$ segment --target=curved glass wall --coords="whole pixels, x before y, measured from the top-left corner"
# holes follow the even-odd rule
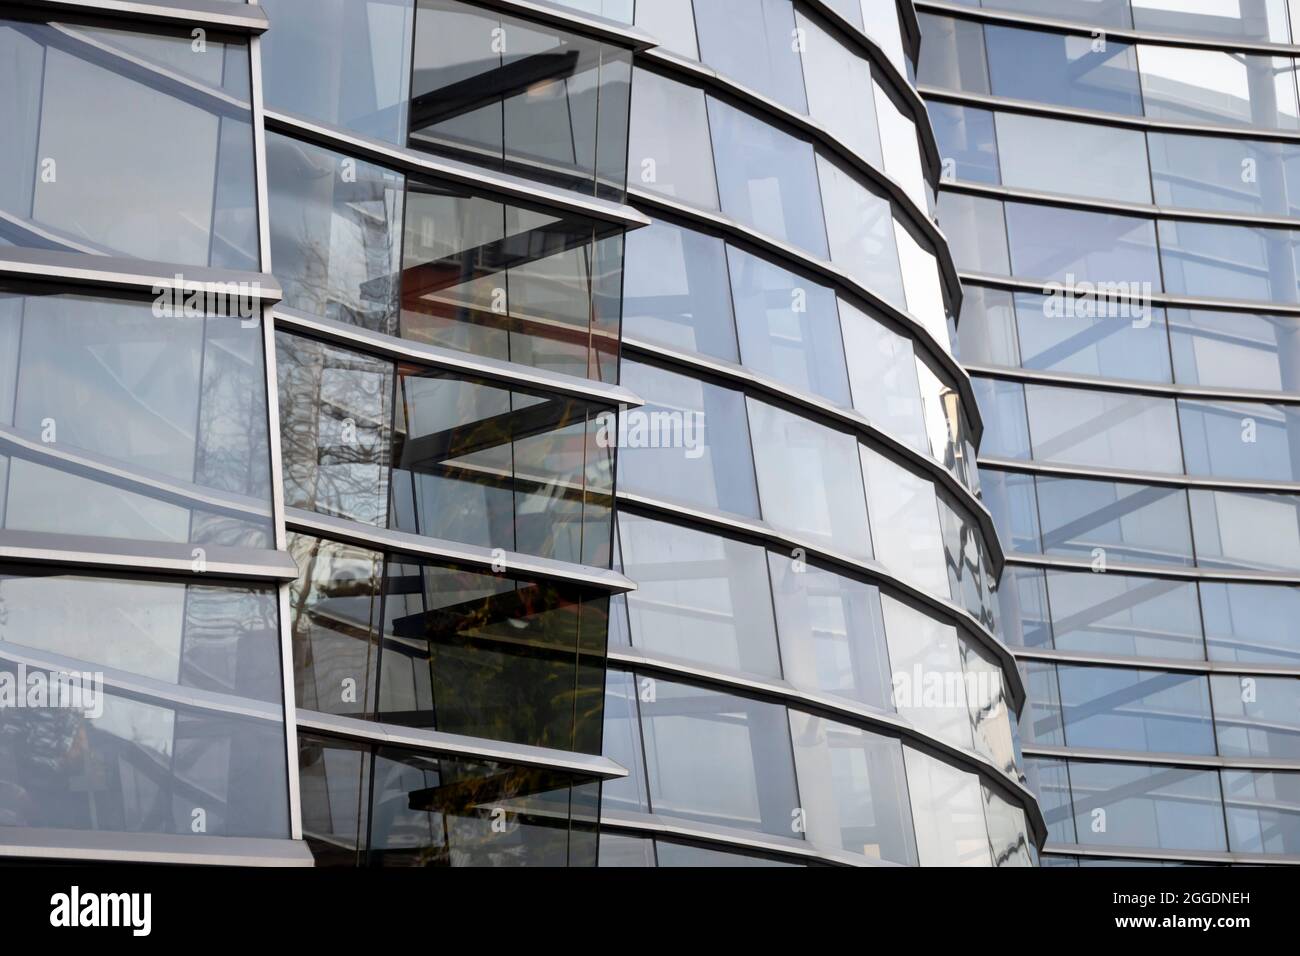
[[[997,592],[1003,634],[1016,651],[1028,694],[1018,727],[1028,775],[1050,827],[1043,864],[1256,863],[1296,855],[1298,757],[1294,711],[1300,672],[1293,608],[1300,565],[1297,351],[1296,213],[1291,178],[1298,117],[1295,58],[1240,44],[1293,42],[1286,1],[1271,0],[1229,7],[1123,0],[1062,4],[986,0],[967,16],[923,12],[920,76],[944,168],[938,213],[965,285],[955,349],[971,371],[983,422],[980,489],[1011,559]],[[1143,42],[1144,33],[1215,41],[1203,46]],[[997,11],[1051,17],[1057,24],[1015,23]],[[1095,26],[1136,32],[1098,40]]]
[[[898,84],[905,75],[903,15],[891,4],[809,4],[767,0],[759,5],[699,1],[638,5],[637,22],[669,51],[638,54],[633,71],[628,162],[629,201],[654,219],[626,240],[622,382],[646,403],[621,415],[615,565],[639,587],[610,601],[610,664],[604,709],[604,753],[631,773],[603,785],[601,865],[783,864],[1035,865],[1037,845],[1018,775],[1015,727],[1021,692],[997,635],[996,564],[982,530],[972,411],[946,357],[954,300],[941,272],[942,238],[923,228],[933,186],[917,121]],[[676,65],[673,56],[697,59],[717,74],[707,80]],[[673,827],[671,839],[650,832],[658,820]],[[692,857],[687,842],[714,855]]]

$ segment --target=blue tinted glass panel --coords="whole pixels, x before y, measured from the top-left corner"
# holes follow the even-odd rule
[[[1192,544],[1185,493],[1182,489],[1041,476],[1037,480],[1039,507],[1043,528],[1044,553],[1096,560],[1095,549],[1101,549],[1108,560],[1188,566],[1192,564]]]
[[[1208,680],[1205,676],[1184,673],[1061,665],[1057,668],[1067,745],[1080,748],[1214,755],[1215,749]]]
[[[1016,29],[989,24],[984,27],[992,95],[1068,107],[1142,116],[1142,101],[1135,47],[1108,38],[1100,50],[1091,36]]]

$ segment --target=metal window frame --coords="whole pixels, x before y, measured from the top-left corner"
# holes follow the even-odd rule
[[[763,398],[770,398],[796,407],[805,417],[838,429],[846,427],[852,429],[856,437],[891,457],[904,459],[912,472],[920,470],[923,477],[941,486],[967,510],[980,527],[986,547],[997,569],[1002,567],[1004,553],[989,511],[980,498],[939,462],[881,428],[860,412],[835,405],[820,396],[800,391],[738,364],[695,353],[688,353],[624,335],[622,342],[625,357],[648,358],[672,365],[700,377],[720,380]]]
[[[408,363],[431,369],[483,380],[509,388],[543,391],[561,397],[616,407],[631,408],[643,405],[643,400],[627,388],[563,373],[551,371],[395,337],[279,305],[271,313],[276,329],[350,349],[397,363]]]
[[[220,0],[180,0],[170,3],[141,0],[9,0],[9,7],[31,10],[51,16],[84,14],[113,17],[144,24],[178,25],[237,32],[255,36],[267,30],[271,24],[255,0],[248,3],[224,2]]]
[[[765,700],[814,716],[825,717],[877,735],[899,740],[964,771],[973,773],[1024,809],[1039,844],[1046,840],[1047,828],[1035,797],[1020,780],[1012,778],[983,756],[970,749],[957,746],[931,735],[897,713],[881,711],[828,695],[802,691],[784,680],[722,671],[707,666],[635,648],[626,648],[608,651],[608,661],[620,670],[639,673],[645,671],[722,691]]]
[[[502,763],[516,766],[558,771],[594,781],[615,780],[628,776],[629,771],[608,757],[473,737],[330,714],[298,708],[296,723],[302,732],[450,758]]]
[[[879,586],[902,595],[936,615],[945,623],[960,628],[995,656],[1003,671],[1013,710],[1020,712],[1026,698],[1025,689],[1011,650],[968,611],[947,599],[923,590],[903,580],[878,561],[855,558],[829,550],[823,546],[777,530],[764,521],[709,511],[625,491],[618,491],[615,496],[620,507],[627,507],[633,513],[659,519],[665,519],[710,533],[750,540],[771,548],[789,553],[799,549],[808,558],[868,579]]]
[[[972,430],[972,441],[977,445],[983,433],[984,425],[968,374],[949,351],[945,350],[918,318],[883,298],[881,294],[864,285],[842,268],[827,260],[820,259],[789,243],[763,234],[717,211],[704,210],[637,187],[629,187],[628,198],[636,205],[687,223],[691,228],[736,241],[740,245],[758,249],[763,256],[802,271],[811,273],[834,286],[837,294],[880,314],[901,326],[906,332],[948,376],[959,393]]]
[[[590,588],[611,594],[625,593],[636,590],[637,584],[616,571],[576,564],[516,552],[512,552],[382,528],[289,506],[285,511],[286,529],[295,533],[310,535],[390,554],[396,554],[466,567],[487,573],[557,582]]]

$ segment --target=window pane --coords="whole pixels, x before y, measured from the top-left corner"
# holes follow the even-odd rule
[[[904,751],[913,819],[915,823],[919,858],[921,866],[964,866],[987,867],[992,865],[989,840],[984,817],[983,798],[979,778],[906,746]]]
[[[1294,66],[1290,59],[1232,52],[1157,45],[1142,45],[1139,49],[1143,100],[1147,117],[1200,123],[1260,126],[1269,129],[1295,130],[1300,127],[1300,110],[1297,106]]]
[[[580,377],[614,379],[617,366],[623,235],[582,217],[507,205],[454,188],[413,183],[407,197],[403,253],[401,335],[405,338]]]
[[[694,0],[701,60],[721,74],[784,104],[801,113],[807,113],[798,48],[794,43],[795,19],[791,0]]]
[[[1036,851],[1029,833],[1024,810],[1003,799],[987,786],[983,786],[985,816],[988,828],[994,863],[996,867],[1029,867],[1035,865]]]
[[[1107,560],[1187,566],[1192,564],[1192,548],[1185,493],[1182,489],[1041,476],[1036,480],[1045,552],[1089,560],[1097,559],[1096,549],[1103,551]],[[1197,533],[1198,546],[1202,537]]]
[[[904,580],[941,597],[949,597],[949,584],[944,565],[943,545],[933,484],[870,448],[861,446],[862,467],[866,480],[876,557],[888,568]]]
[[[411,146],[431,152],[450,155],[562,186],[617,199],[622,196],[630,73],[630,54],[575,33],[490,12],[455,0],[417,0],[410,113]]]
[[[786,680],[801,689],[844,697],[881,710],[891,709],[890,678],[879,592],[876,587],[771,551],[767,553]]]
[[[1105,26],[1128,28],[1132,26],[1128,0],[982,0],[982,5],[986,8],[1027,13],[1038,16],[1057,18]]]
[[[1068,771],[1065,761],[1029,758],[1024,761],[1027,785],[1038,799],[1048,828],[1048,842],[1072,844],[1077,842]]]
[[[210,38],[201,58],[192,54],[190,33],[144,34],[66,24],[0,20],[0,62],[7,64],[6,87],[12,91],[0,106],[0,123],[7,132],[0,152],[7,174],[0,188],[0,242],[26,247],[119,256],[228,269],[259,270],[252,128],[248,105],[250,77],[247,47]],[[183,81],[168,80],[172,71],[186,75]]]
[[[290,589],[290,597],[296,701],[300,707],[325,713],[365,717],[373,713],[376,688],[383,558],[379,552],[290,532],[287,546],[301,573]]]
[[[528,745],[591,753],[599,751],[601,702],[604,694],[604,644],[607,622],[607,598],[566,585],[536,583],[405,559],[388,559],[385,570],[384,629],[379,661],[380,673],[376,717],[381,722]]]
[[[0,287],[0,340],[10,347],[0,361],[0,383],[7,387],[0,405],[0,438],[13,457],[8,469],[5,527],[15,530],[258,548],[272,548],[270,470],[261,324],[241,318],[230,301],[231,315],[184,314],[180,304],[64,294],[27,295]]]
[[[190,834],[196,811],[202,811],[208,837],[250,837],[286,839],[290,837],[285,736],[280,708],[259,717],[233,715],[104,690],[92,710],[5,707],[0,755],[0,786],[6,794],[6,821],[9,826],[123,833]],[[0,659],[0,679],[10,687],[22,686],[39,672],[48,683],[58,680],[58,673]],[[96,629],[102,636],[103,614]]]
[[[1198,565],[1202,566],[1287,571],[1300,567],[1300,497],[1293,495],[1273,495],[1190,489],[1189,494]]]
[[[1200,136],[1149,131],[1148,136],[1152,176],[1157,202],[1162,205],[1187,208],[1292,216],[1300,209],[1300,185],[1295,178],[1299,173],[1300,147],[1293,144],[1250,140],[1237,137]]]
[[[386,525],[388,509],[388,485],[391,463],[394,369],[391,363],[282,332],[276,338],[285,504],[379,526]]]
[[[312,314],[391,335],[396,334],[404,178],[383,168],[267,131],[266,139],[272,250],[275,274],[284,286],[284,304]]]
[[[1196,583],[1167,579],[1085,572],[1048,571],[1046,577],[1056,649],[1120,655],[1198,660],[1204,657]]]
[[[750,398],[748,405],[753,434],[753,445],[763,515],[773,526],[852,557],[871,558],[871,539],[855,438],[846,434]]]
[[[635,25],[658,40],[661,48],[691,59],[699,59],[692,0],[656,0],[656,2],[644,2],[637,5],[635,12]]]
[[[917,857],[908,802],[902,747],[897,739],[882,737],[853,727],[791,711],[790,720],[802,807],[808,823],[807,840],[832,852],[847,851],[872,859],[915,865]]]
[[[891,205],[887,200],[859,182],[844,168],[822,156],[818,156],[817,163],[826,210],[826,233],[829,237],[829,258],[859,282],[900,308],[907,308],[907,302],[898,258]],[[821,255],[826,255],[823,244]]]
[[[1300,759],[1300,679],[1256,676],[1246,677],[1216,674],[1211,676],[1214,704],[1214,716],[1220,755],[1293,760]]]
[[[1019,382],[982,378],[972,378],[972,385],[981,415],[987,425],[981,439],[980,453],[987,457],[1021,460],[1028,460],[1032,457],[1024,392],[1026,387]]]
[[[930,207],[929,187],[923,173],[924,165],[921,157],[916,126],[909,113],[904,113],[880,84],[874,84],[875,109],[879,124],[881,143],[884,155],[884,171],[901,186],[919,209],[925,211]]]
[[[713,98],[708,99],[708,113],[719,177],[719,190],[722,212],[766,235],[785,240],[819,258],[828,258],[826,232],[822,219],[822,206],[818,192],[818,168],[811,145],[769,125],[754,116]],[[679,120],[674,113],[672,137],[678,137]]]
[[[188,584],[177,581],[113,578],[62,573],[34,574],[9,571],[0,575],[0,601],[6,613],[0,625],[0,643],[32,650],[70,667],[105,668],[176,686],[272,704],[277,714],[282,702],[277,602],[274,589]],[[6,685],[5,710],[12,717],[24,701],[14,698],[30,685]],[[84,686],[87,709],[94,710],[93,688]]]
[[[1082,282],[1105,283],[1114,296],[1123,293],[1136,297],[1161,288],[1160,263],[1157,256],[1155,224],[1149,219],[1020,203],[1007,203],[1005,207],[1013,275],[1024,278],[1047,279],[1069,284]]]
[[[767,571],[766,552],[761,547],[680,526],[622,513],[619,520],[624,573],[638,583],[638,589],[626,595],[633,645],[650,651],[726,670],[780,678],[781,672]]]
[[[1300,664],[1300,589],[1281,586],[1203,582],[1200,587],[1209,656],[1210,660],[1250,662]]]
[[[642,723],[654,813],[744,829],[791,837],[790,821],[798,803],[786,708],[653,678],[650,691],[641,693]]]
[[[1211,0],[1132,0],[1132,11],[1135,29],[1153,32],[1189,36],[1204,36],[1260,42],[1289,43],[1290,39],[1287,21],[1285,0],[1243,0],[1227,5]]]
[[[1217,298],[1256,299],[1294,303],[1298,301],[1296,274],[1296,256],[1300,235],[1290,230],[1267,229],[1211,223],[1161,220],[1159,224],[1160,250],[1167,292]]]
[[[298,733],[298,754],[304,838],[318,866],[358,866],[363,864],[369,821],[370,748],[365,745]]]
[[[909,229],[896,219],[893,224],[906,301],[907,310],[919,321],[941,349],[951,351],[950,333],[947,304],[935,255],[918,241]]]
[[[1025,368],[1096,376],[1104,378],[1162,382],[1171,382],[1170,362],[1164,310],[1143,304],[1136,315],[1131,308],[1129,316],[1115,314],[1123,309],[1097,308],[1096,299],[1066,299],[1016,292],[1014,300],[1022,364]]]
[[[518,392],[414,368],[398,368],[391,527],[417,534],[607,567],[610,559],[614,437],[613,418],[579,402]]]
[[[1040,553],[1042,549],[1038,505],[1033,476],[987,468],[981,471],[982,498],[991,513],[1000,540],[1013,550],[1025,553]]]
[[[1223,770],[1222,779],[1231,849],[1237,852],[1283,854],[1293,855],[1300,852],[1300,773],[1235,771]]]
[[[1021,365],[1020,352],[1012,294],[1008,291],[972,285],[963,288],[963,298],[958,326],[957,357],[966,364],[1014,367]]]
[[[1174,403],[1167,399],[1108,391],[1064,388],[1027,384],[1025,390],[1035,460],[1132,471],[1149,471],[1176,474],[1183,472],[1182,456],[1179,446],[1179,425]]]
[[[727,250],[742,364],[802,391],[817,394],[838,405],[849,406],[848,383],[835,294],[831,288],[811,281],[730,245]]]
[[[1175,378],[1179,383],[1188,384],[1295,392],[1300,390],[1300,357],[1294,320],[1284,317],[1235,312],[1219,312],[1197,309],[1170,309],[1168,313]]]
[[[582,858],[571,845],[580,839],[567,823],[575,805],[587,799],[565,774],[488,762],[454,760],[433,755],[382,748],[374,754],[373,801],[369,831],[369,863],[376,866],[564,866]],[[506,836],[494,829],[493,808],[504,808],[510,828]],[[594,852],[587,860],[594,864]]]
[[[1163,766],[1151,767],[1137,765],[1072,761],[1068,767],[1074,800],[1074,816],[1080,844],[1161,849],[1223,851],[1226,847],[1218,774],[1212,771]]]
[[[960,643],[966,681],[967,699],[976,752],[988,758],[997,768],[1010,775],[1016,776],[1016,752],[1012,734],[1011,715],[1002,667],[990,651],[970,639],[963,639]]]
[[[882,321],[841,299],[839,305],[845,353],[848,360],[854,407],[879,428],[919,450],[929,450],[916,372],[916,363],[912,340],[887,328]]]
[[[828,130],[856,154],[877,169],[884,169],[869,62],[841,43],[837,36],[823,29],[820,22],[797,10],[796,17],[806,47],[802,60],[811,117],[825,125]]]
[[[1138,65],[1134,46],[1108,39],[1099,48],[1091,36],[1011,28],[989,24],[984,27],[992,94],[996,96],[1076,108],[1142,116],[1142,98],[1139,89]],[[1036,0],[1030,13],[1048,15]],[[1076,18],[1073,10],[1068,18]]]
[[[935,134],[945,181],[960,181],[995,184],[1001,184],[999,157],[994,124],[994,114],[986,110],[929,100],[927,110]]]
[[[405,145],[409,91],[410,38],[413,30],[414,0],[366,0],[360,4],[336,0],[265,0],[264,6],[276,29],[265,33],[262,54],[265,97],[268,108],[295,113],[399,145]]]
[[[649,808],[637,694],[637,683],[633,674],[612,669],[607,672],[603,714],[602,754],[630,771],[627,777],[603,781],[601,794],[602,806],[631,811],[649,812]]]
[[[1293,447],[1300,427],[1300,411],[1291,406],[1250,403],[1216,403],[1193,399],[1178,399],[1178,406],[1188,473],[1193,475],[1286,481],[1295,481],[1300,473],[1300,446]]]
[[[1011,275],[1006,223],[1001,201],[987,198],[942,191],[937,202],[937,221],[947,237],[957,270],[1003,276]]]
[[[1204,675],[1156,671],[1093,667],[1079,667],[1060,664],[1058,670],[1067,746],[1083,748],[1213,755],[1215,750],[1208,681]]]
[[[972,726],[957,628],[936,621],[921,611],[886,594],[882,602],[891,668],[892,698],[896,711],[923,732],[958,747],[972,749]]]
[[[1146,142],[1143,132],[1091,123],[1079,123],[1013,113],[995,113],[997,144],[1003,184],[1012,187],[1135,203],[1151,203],[1151,189],[1147,177],[1141,174],[1147,167]]]
[[[652,366],[627,361],[623,366],[623,384],[647,403],[642,409],[623,412],[620,418],[627,421],[625,439],[620,442],[619,464],[620,488],[707,508],[758,517],[759,512],[744,398],[740,392],[715,386]],[[651,434],[655,414],[669,416],[669,422],[680,422],[684,448],[664,447],[663,435]]]
[[[628,185],[653,191],[707,209],[718,209],[718,190],[715,180],[704,93],[700,89],[675,82],[655,73],[639,68],[634,71],[628,154]]]
[[[656,219],[650,226],[628,232],[623,304],[624,312],[624,334],[685,351],[737,362],[738,356],[727,271],[724,241]]]
[[[933,86],[976,94],[988,94],[990,90],[984,45],[984,27],[977,21],[919,13],[918,18],[923,39],[917,71],[917,84],[924,86]],[[928,107],[932,112],[937,104],[931,102]]]

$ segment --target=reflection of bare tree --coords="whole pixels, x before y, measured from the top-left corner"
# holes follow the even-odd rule
[[[391,364],[293,335],[277,334],[281,442],[286,504],[382,526],[386,521],[391,438],[393,371]]]

